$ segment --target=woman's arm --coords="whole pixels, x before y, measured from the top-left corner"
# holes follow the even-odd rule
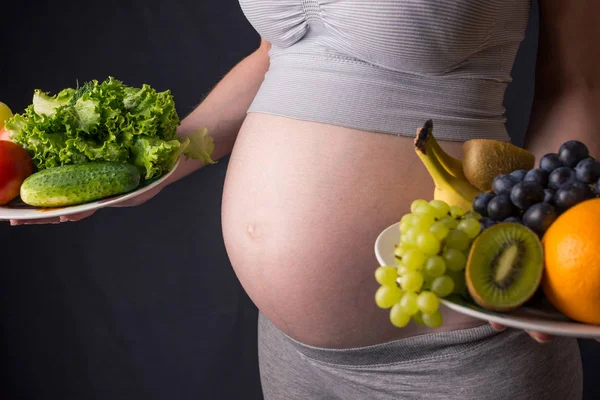
[[[256,51],[244,59],[227,74],[193,112],[183,119],[178,130],[178,135],[183,138],[192,131],[207,126],[209,134],[215,141],[215,148],[212,159],[219,159],[230,153],[247,111],[258,90],[269,67],[269,54],[270,44],[264,40],[261,40],[261,45]],[[178,168],[167,181],[166,185],[178,180],[203,166],[201,162],[196,160],[186,160],[182,159]]]
[[[600,158],[600,48],[597,43],[600,38],[600,24],[597,20],[600,10],[600,3],[596,0],[539,0],[540,17],[539,40],[536,73],[534,102],[525,145],[538,159],[546,153],[557,152],[561,144],[570,139],[577,139],[588,145],[592,156]]]
[[[561,144],[568,140],[575,139],[584,142],[588,147],[592,156],[600,159],[600,49],[597,44],[600,37],[600,24],[596,19],[600,12],[600,2],[596,0],[539,0],[540,17],[539,22],[539,36],[534,99],[525,145],[539,160],[544,154],[557,152]],[[552,339],[549,335],[535,332],[528,332],[535,339],[542,342]],[[503,328],[496,324],[491,324],[498,328]]]

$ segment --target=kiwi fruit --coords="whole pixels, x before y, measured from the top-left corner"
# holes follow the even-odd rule
[[[511,311],[522,305],[532,298],[538,289],[542,280],[544,260],[542,245],[537,235],[523,224],[509,222],[496,224],[482,232],[473,243],[469,255],[466,268],[466,280],[468,291],[475,302],[484,308],[495,311]]]
[[[491,190],[493,180],[496,176],[510,173],[516,170],[529,170],[534,168],[535,162],[535,157],[531,152],[516,146],[511,143],[488,139],[473,139],[463,143],[463,171],[465,176],[470,183],[482,192],[487,192]]]

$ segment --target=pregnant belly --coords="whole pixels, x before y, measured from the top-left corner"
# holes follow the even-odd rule
[[[389,324],[388,311],[376,308],[374,294],[378,286],[373,274],[378,264],[374,255],[373,246],[378,234],[389,225],[399,220],[415,198],[430,199],[434,190],[431,180],[414,154],[411,138],[372,133],[261,114],[250,114],[241,130],[231,157],[225,184],[222,219],[225,245],[236,274],[247,293],[261,311],[279,328],[299,341],[315,346],[341,348],[374,344],[395,338],[431,332],[429,328],[415,326],[399,329]],[[456,329],[481,323],[444,309],[445,321],[441,330]],[[457,154],[459,143],[444,144]]]

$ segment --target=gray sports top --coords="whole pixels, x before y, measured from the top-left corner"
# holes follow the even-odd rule
[[[271,66],[248,112],[266,113],[384,133],[412,135],[429,118],[433,119],[436,137],[451,140],[465,140],[477,137],[509,140],[504,124],[504,95],[518,48],[523,39],[530,11],[530,0],[240,0],[241,8],[252,25],[273,46],[270,52]]]

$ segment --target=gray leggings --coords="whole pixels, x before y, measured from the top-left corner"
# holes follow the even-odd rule
[[[322,399],[365,400],[413,399],[442,400],[578,400],[582,398],[582,368],[577,340],[557,337],[548,344],[539,344],[521,331],[509,330],[499,333],[486,324],[479,327],[444,333],[433,333],[398,340],[378,345],[346,350],[335,350],[310,347],[297,342],[280,331],[263,315],[259,313],[259,360],[263,392],[266,400],[318,400]]]

